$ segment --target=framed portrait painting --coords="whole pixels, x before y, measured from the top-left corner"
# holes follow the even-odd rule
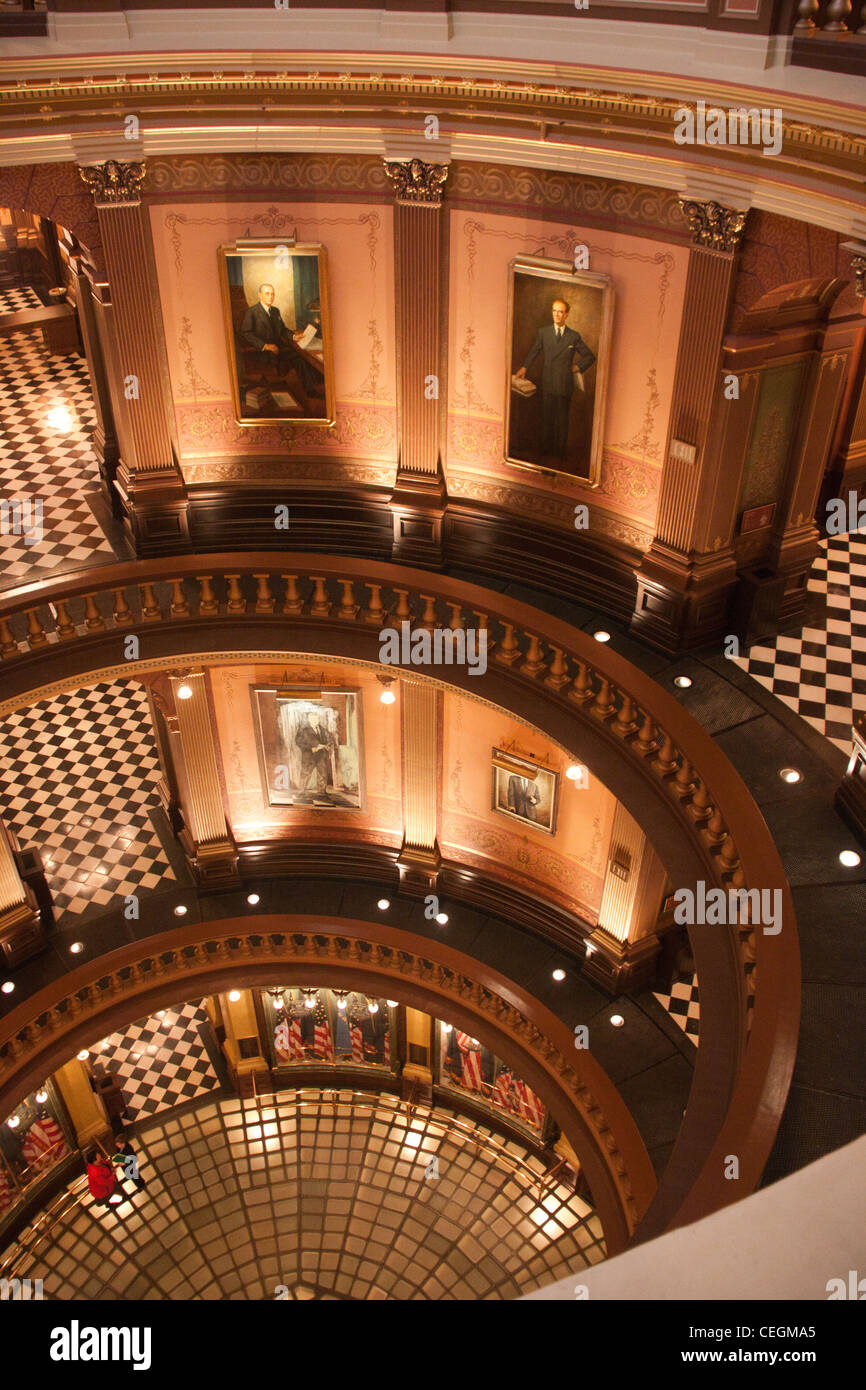
[[[297,424],[330,426],[336,420],[326,251],[321,245],[291,245],[275,241],[243,243],[218,248],[226,338],[236,418],[240,425]]]
[[[600,479],[613,307],[613,287],[609,276],[587,272],[571,272],[564,263],[525,258],[511,261],[507,337],[506,432],[506,461],[519,466],[563,473],[595,486]]]
[[[492,756],[493,788],[492,807],[498,812],[551,835],[555,833],[558,797],[558,774],[537,764],[501,750],[493,749]]]
[[[321,810],[365,810],[365,793],[361,693],[355,689],[326,690],[252,685],[251,690],[258,758],[264,798],[269,806],[293,806]]]

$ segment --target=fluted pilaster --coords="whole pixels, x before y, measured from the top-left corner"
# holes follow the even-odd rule
[[[411,890],[412,883],[419,889],[431,887],[439,861],[437,834],[439,781],[439,694],[435,687],[402,677],[401,685],[404,838],[399,864],[403,885]]]

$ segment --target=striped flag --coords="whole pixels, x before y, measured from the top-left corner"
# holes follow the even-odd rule
[[[520,1101],[520,1108],[525,1119],[534,1126],[541,1128],[544,1116],[544,1108],[542,1103],[532,1090],[522,1081],[515,1079],[514,1086]]]
[[[385,1034],[383,1055],[384,1059],[384,1065],[390,1068],[391,1063],[390,1050],[390,1027],[388,1027]]]
[[[349,1027],[349,1031],[352,1050],[352,1058],[353,1062],[364,1062],[365,1058],[364,1051],[363,1037],[361,1029],[358,1025],[353,1023]]]
[[[284,1020],[276,1026],[274,1035],[277,1060],[283,1065],[293,1061],[303,1060],[304,1054],[299,1020]]]
[[[34,1174],[49,1167],[56,1161],[68,1153],[68,1147],[58,1124],[50,1116],[43,1116],[31,1125],[23,1141],[22,1148],[22,1155],[28,1167]]]
[[[481,1062],[480,1051],[464,1053],[462,1060],[462,1083],[465,1088],[474,1091],[482,1091]]]
[[[493,1090],[493,1103],[512,1113],[519,1109],[519,1104],[516,1100],[513,1089],[513,1078],[510,1071],[502,1071],[497,1078]]]
[[[456,1036],[458,1048],[465,1053],[469,1051],[472,1045],[470,1035],[459,1031],[458,1030]]]
[[[333,1061],[334,1053],[330,1025],[326,1015],[316,1020],[314,1028],[314,1051],[319,1057]]]

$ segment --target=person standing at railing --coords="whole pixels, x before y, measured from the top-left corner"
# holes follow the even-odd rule
[[[115,1187],[116,1177],[114,1166],[94,1149],[88,1152],[86,1159],[86,1168],[89,1191],[96,1201],[107,1205]]]
[[[115,1142],[115,1151],[112,1155],[111,1161],[115,1168],[118,1183],[132,1182],[138,1191],[146,1187],[146,1180],[141,1177],[138,1159],[128,1141],[121,1135]]]

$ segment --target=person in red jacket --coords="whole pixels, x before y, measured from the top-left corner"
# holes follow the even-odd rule
[[[116,1175],[112,1164],[98,1154],[96,1150],[91,1150],[87,1157],[87,1176],[90,1193],[98,1201],[108,1203],[109,1198],[115,1187]]]

